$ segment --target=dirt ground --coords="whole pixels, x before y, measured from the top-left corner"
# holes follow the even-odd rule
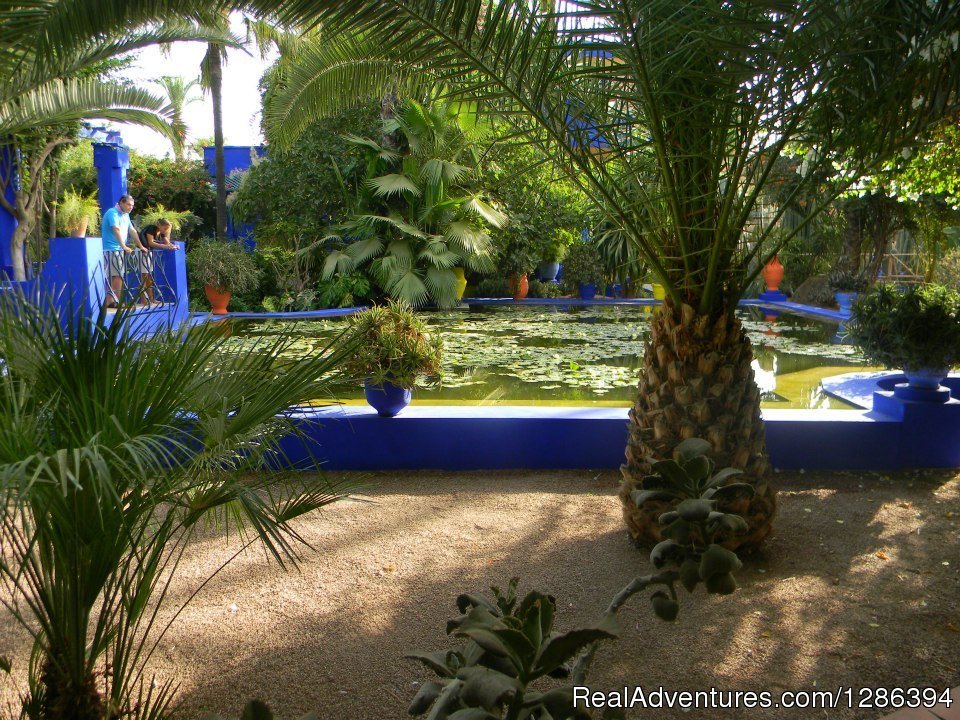
[[[611,471],[392,472],[365,475],[364,502],[340,503],[298,524],[311,546],[298,571],[283,571],[257,551],[245,552],[201,591],[175,623],[150,664],[158,678],[179,682],[180,716],[192,718],[212,713],[236,718],[245,700],[261,697],[286,719],[312,711],[320,718],[366,720],[402,717],[419,684],[432,676],[422,665],[402,658],[406,650],[439,650],[455,644],[444,633],[445,620],[456,615],[454,599],[460,592],[483,592],[517,574],[523,591],[535,588],[557,596],[559,630],[596,619],[613,595],[635,575],[650,571],[647,556],[629,544],[615,495],[619,474]],[[955,687],[960,683],[960,477],[953,472],[777,474],[780,508],[774,535],[737,576],[742,587],[732,596],[683,595],[678,623],[657,621],[645,597],[636,595],[621,613],[622,638],[602,647],[589,681],[594,690],[644,689],[790,691],[871,687]],[[834,710],[632,710],[628,718],[881,718],[891,710],[845,707]],[[238,546],[238,538],[207,535],[193,546],[171,595],[180,602]],[[14,657],[14,677],[21,682],[29,649],[26,637],[7,616],[0,616],[0,654]],[[7,682],[4,701],[15,691]]]

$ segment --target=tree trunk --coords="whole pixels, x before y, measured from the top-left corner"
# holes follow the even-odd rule
[[[668,299],[651,320],[651,339],[647,346],[638,394],[630,413],[629,435],[620,494],[625,521],[636,544],[641,545],[660,541],[658,516],[671,508],[664,502],[650,502],[638,507],[629,495],[651,471],[651,460],[670,459],[676,445],[686,438],[699,437],[710,441],[716,468],[737,467],[745,474],[733,477],[729,482],[750,482],[756,491],[755,496],[720,505],[720,510],[741,515],[749,525],[748,533],[723,539],[726,547],[752,549],[769,534],[776,508],[775,490],[769,482],[769,465],[759,405],[760,397],[751,366],[752,349],[739,321],[729,312],[717,317],[697,314],[693,307],[683,304],[678,308]]]
[[[227,214],[226,195],[222,109],[222,49],[218,46],[211,46],[209,53],[209,80],[213,110],[215,154],[216,214],[216,238],[221,241],[226,240],[227,228]]]
[[[94,677],[88,677],[79,685],[58,668],[57,663],[52,659],[47,659],[44,664],[41,679],[44,691],[42,707],[39,714],[40,720],[104,720],[106,714],[103,700],[96,688],[96,683]]]
[[[15,281],[22,281],[27,280],[25,252],[25,245],[34,225],[35,215],[31,215],[22,218],[18,217],[18,224],[13,233],[10,240],[11,259]]]

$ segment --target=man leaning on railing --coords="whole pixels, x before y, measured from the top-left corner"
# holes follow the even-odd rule
[[[105,270],[108,280],[108,294],[106,307],[113,308],[119,304],[123,289],[124,277],[126,273],[126,257],[135,250],[126,242],[132,238],[137,249],[145,250],[137,232],[130,221],[130,213],[135,203],[131,195],[125,194],[120,197],[116,206],[107,210],[102,219],[102,239],[104,251]]]

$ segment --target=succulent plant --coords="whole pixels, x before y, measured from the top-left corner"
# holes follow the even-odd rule
[[[423,684],[409,707],[409,714],[417,716],[430,712],[430,719],[463,718],[487,719],[550,718],[557,720],[589,718],[585,710],[574,706],[572,686],[539,691],[530,686],[546,676],[563,678],[569,674],[569,665],[585,648],[598,641],[616,637],[618,630],[615,619],[608,615],[596,624],[562,633],[554,631],[556,604],[554,597],[532,590],[520,600],[516,593],[518,578],[512,578],[505,592],[494,586],[495,603],[479,595],[461,594],[456,601],[460,616],[447,622],[447,633],[468,640],[462,647],[430,653],[418,652],[406,656],[422,662],[439,676],[438,680]]]

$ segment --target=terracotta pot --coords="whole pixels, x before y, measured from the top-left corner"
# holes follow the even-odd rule
[[[508,279],[509,284],[509,288],[513,295],[513,300],[521,300],[527,297],[529,289],[529,281],[526,273],[521,274],[518,281],[516,273],[511,273]]]
[[[764,267],[761,273],[768,292],[777,292],[779,285],[782,281],[785,271],[784,267],[775,254]]]
[[[205,294],[212,309],[212,314],[219,315],[227,314],[227,307],[231,297],[231,293],[209,284],[204,286]]]
[[[69,232],[69,236],[73,238],[82,238],[86,237],[86,232],[88,227],[89,219],[84,218],[79,226],[73,230]]]

